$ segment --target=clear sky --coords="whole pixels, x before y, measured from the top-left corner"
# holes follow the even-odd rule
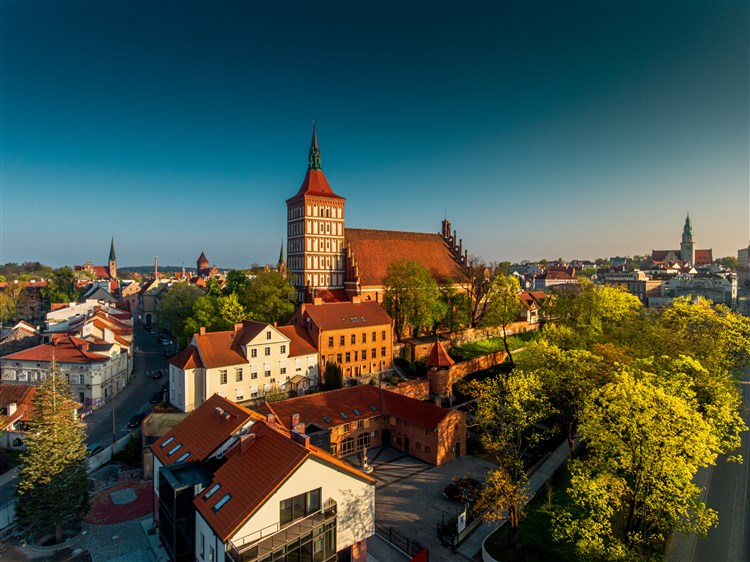
[[[712,247],[715,257],[734,254],[750,240],[748,72],[749,2],[349,2],[72,2],[0,0],[0,155],[1,159],[0,262],[37,260],[54,266],[106,262],[110,238],[114,235],[119,265],[149,265],[158,254],[160,264],[193,267],[201,250],[221,268],[276,261],[285,229],[285,199],[295,194],[305,174],[313,115],[317,120],[323,168],[334,191],[347,198],[346,225],[352,227],[437,232],[446,212],[470,253],[491,260],[595,258],[678,248],[685,215],[689,210],[698,248]]]

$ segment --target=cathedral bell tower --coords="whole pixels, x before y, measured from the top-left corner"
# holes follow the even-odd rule
[[[333,192],[321,168],[321,159],[315,124],[308,156],[308,168],[303,182],[296,195],[287,200],[287,262],[288,280],[295,288],[300,302],[311,298],[316,289],[343,289],[345,280],[344,239],[344,208],[346,199]]]
[[[687,262],[690,267],[693,267],[695,263],[695,246],[690,218],[688,213],[684,226],[680,248],[681,261]]]
[[[111,244],[108,262],[108,269],[109,275],[111,279],[117,279],[117,271],[116,256],[115,252],[114,241],[112,237]]]

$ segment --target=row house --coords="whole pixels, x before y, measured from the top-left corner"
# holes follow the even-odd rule
[[[3,384],[37,384],[47,378],[51,362],[55,360],[60,371],[67,376],[73,398],[89,409],[96,409],[112,399],[127,383],[129,371],[128,353],[119,346],[102,340],[91,341],[68,335],[54,338],[51,342],[37,346],[0,358],[0,369]]]
[[[174,561],[241,562],[300,560],[366,562],[366,539],[374,534],[375,480],[311,444],[309,437],[299,432],[289,432],[268,419],[215,394],[152,445],[154,484],[154,520],[158,522],[159,537],[169,558]]]
[[[333,456],[344,457],[361,452],[366,447],[390,446],[432,465],[438,465],[466,454],[466,422],[465,413],[418,400],[371,385],[358,385],[337,390],[263,404],[260,408],[261,413],[274,415],[277,421],[292,431],[299,431],[307,434],[315,445],[328,450]]]
[[[257,321],[245,321],[234,326],[233,330],[207,333],[204,328],[194,335],[186,348],[170,360],[170,403],[182,411],[190,412],[215,393],[237,402],[252,401],[260,399],[276,385],[283,390],[300,393],[319,384],[319,374],[317,350],[304,329],[299,326],[277,326]]]
[[[7,449],[21,449],[32,415],[32,402],[36,392],[36,386],[30,385],[10,385],[0,384],[0,447]]]
[[[373,301],[360,303],[360,297],[354,296],[352,302],[331,302],[325,303],[319,298],[314,299],[313,303],[304,303],[300,306],[292,319],[293,325],[302,326],[317,349],[319,365],[324,366],[328,362],[339,364],[346,378],[371,377],[393,370],[393,322],[391,318],[379,304]]]

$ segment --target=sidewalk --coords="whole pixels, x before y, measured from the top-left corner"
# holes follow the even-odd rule
[[[529,499],[533,498],[553,476],[555,472],[567,462],[569,451],[568,443],[566,439],[529,475]],[[467,557],[482,561],[481,549],[484,541],[490,534],[503,525],[507,521],[482,522],[474,531],[458,548],[458,552]]]

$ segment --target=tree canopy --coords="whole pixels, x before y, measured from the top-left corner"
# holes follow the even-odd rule
[[[389,264],[386,277],[384,281],[385,288],[384,299],[385,309],[394,320],[395,334],[400,341],[405,334],[419,335],[422,331],[431,329],[435,324],[441,320],[441,313],[445,314],[445,308],[438,303],[439,292],[437,283],[428,270],[416,261],[398,260]]]

